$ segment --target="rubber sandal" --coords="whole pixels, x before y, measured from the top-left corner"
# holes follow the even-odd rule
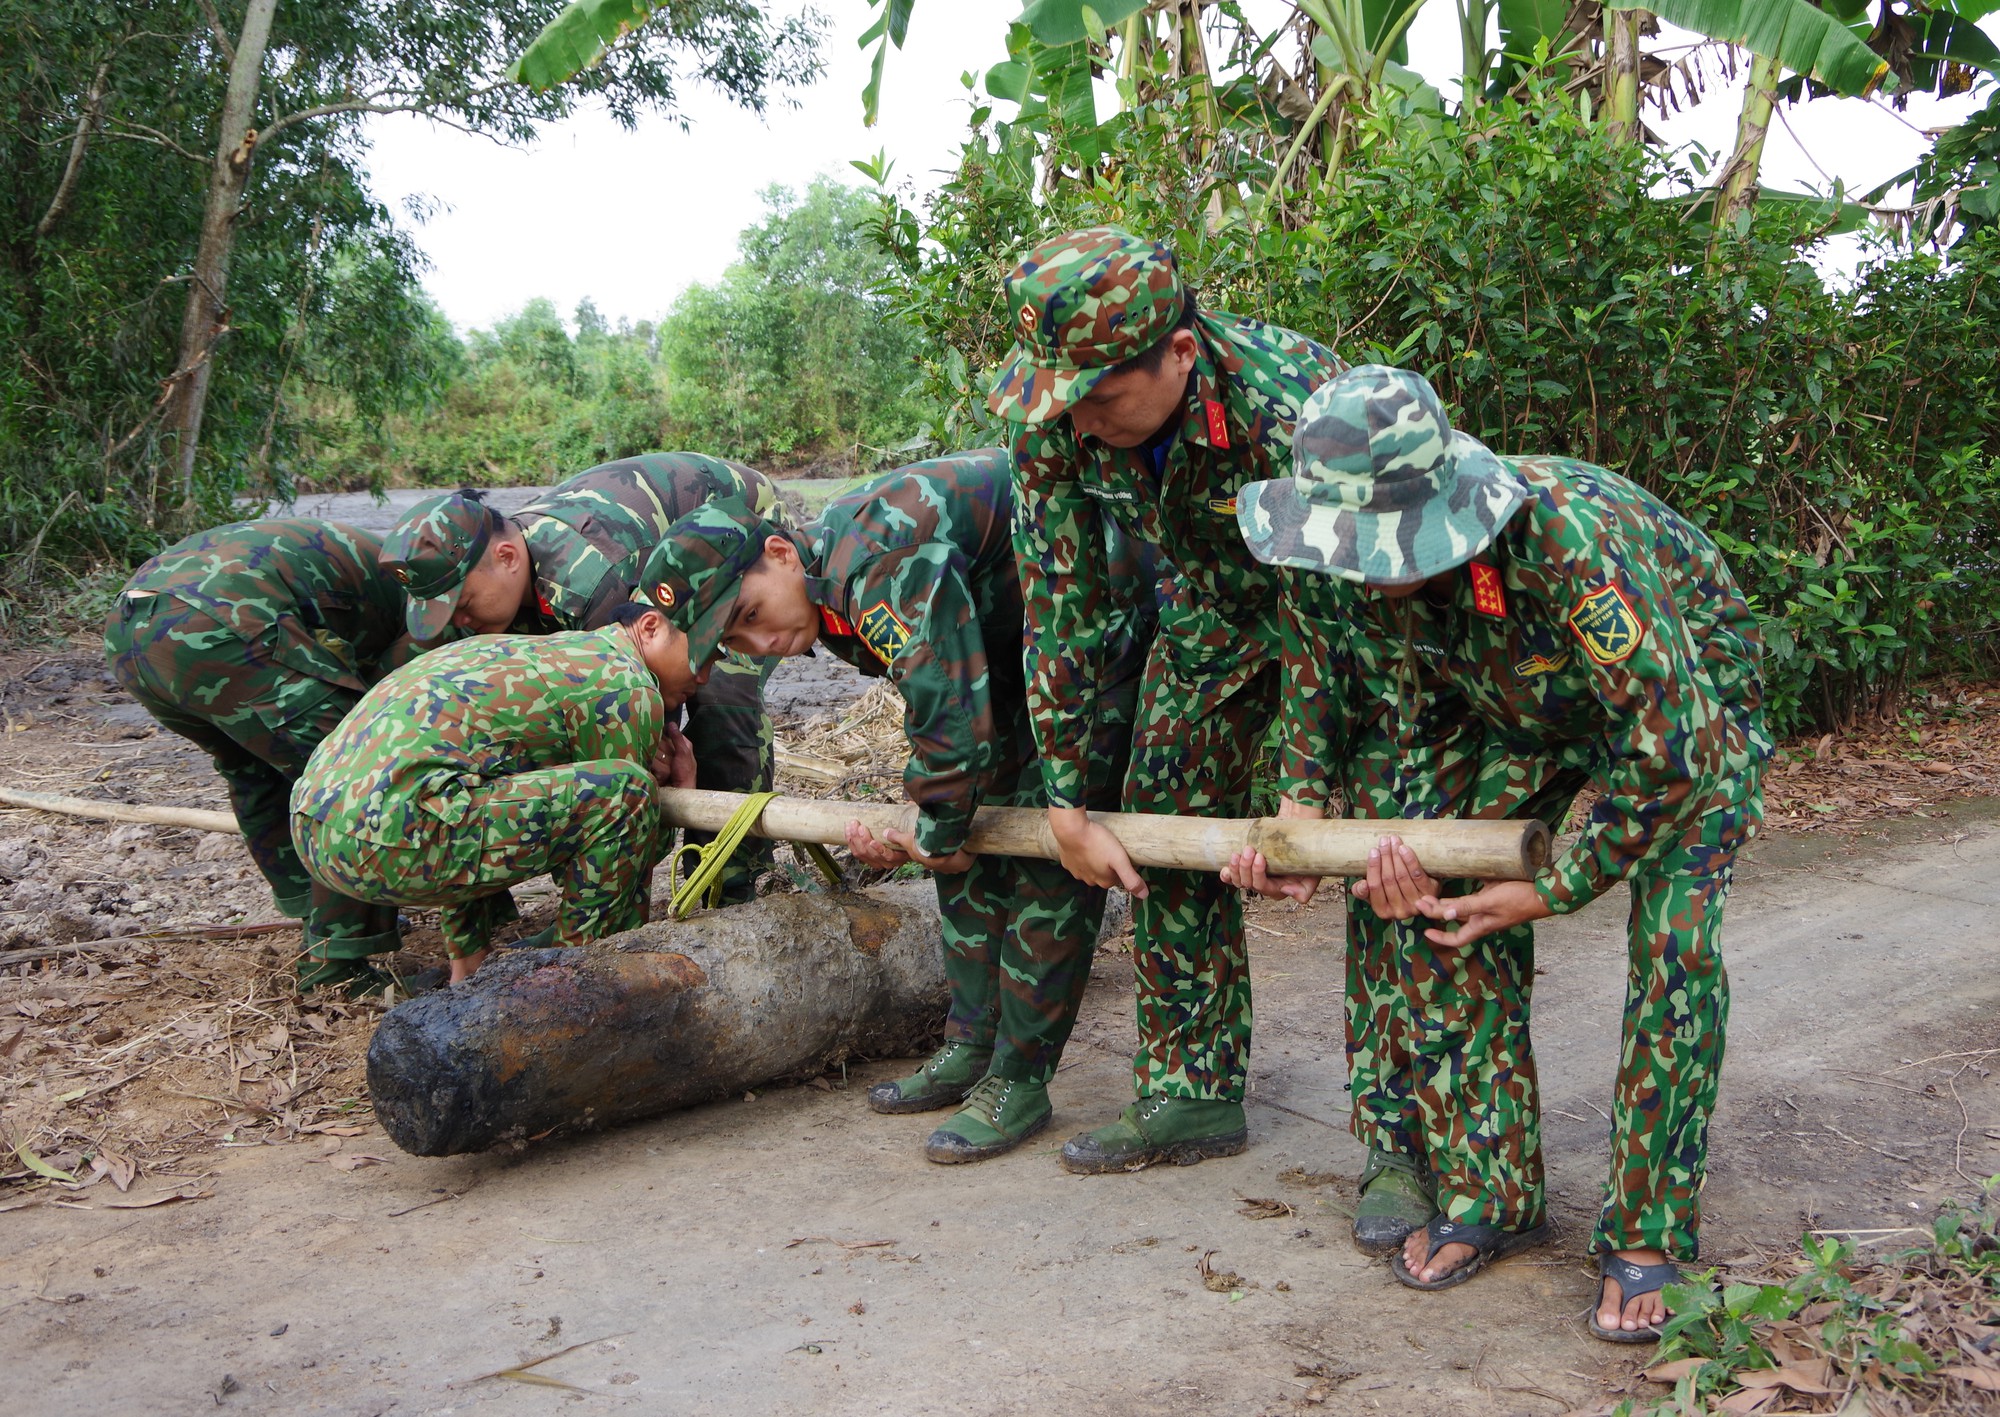
[[[1391,1260],[1392,1273],[1399,1282],[1413,1289],[1435,1291],[1453,1287],[1472,1278],[1490,1264],[1545,1241],[1550,1233],[1546,1222],[1524,1231],[1509,1231],[1496,1226],[1455,1222],[1439,1213],[1423,1227],[1430,1240],[1429,1254],[1435,1254],[1441,1246],[1448,1244],[1469,1245],[1475,1250],[1473,1256],[1441,1279],[1428,1282],[1420,1280],[1406,1265],[1402,1253],[1398,1252]]]
[[[1684,1276],[1672,1261],[1647,1266],[1623,1259],[1610,1252],[1602,1252],[1599,1257],[1600,1284],[1599,1303],[1603,1297],[1603,1279],[1614,1279],[1621,1289],[1621,1307],[1631,1299],[1662,1290],[1666,1285],[1684,1282]],[[1604,1341],[1623,1344],[1657,1343],[1662,1335],[1656,1325],[1628,1331],[1601,1327],[1597,1319],[1598,1307],[1594,1305],[1589,1313],[1589,1327],[1592,1334]]]

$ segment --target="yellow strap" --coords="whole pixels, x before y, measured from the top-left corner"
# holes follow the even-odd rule
[[[714,908],[720,901],[723,874],[729,860],[770,801],[779,795],[775,792],[749,793],[712,841],[706,844],[690,843],[679,847],[669,858],[670,909],[674,920],[684,919],[698,907]],[[804,843],[806,852],[833,889],[842,888],[842,875],[828,852],[817,843]],[[694,864],[684,880],[681,875],[682,857],[693,852]]]

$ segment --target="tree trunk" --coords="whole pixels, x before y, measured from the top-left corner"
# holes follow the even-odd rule
[[[170,377],[174,385],[163,426],[173,435],[174,489],[155,488],[152,512],[157,525],[169,496],[178,494],[178,514],[185,519],[194,510],[194,472],[215,347],[227,327],[227,281],[236,221],[248,179],[257,134],[251,125],[261,79],[261,68],[278,0],[249,0],[231,61],[188,296],[174,369]]]
[[[1640,135],[1637,98],[1640,50],[1639,35],[1642,12],[1634,10],[1617,10],[1607,7],[1603,11],[1604,63],[1603,120],[1607,134],[1615,141],[1623,143],[1638,142]]]
[[[1775,99],[1775,87],[1781,70],[1776,60],[1753,55],[1734,151],[1719,184],[1715,223],[1717,239],[1734,230],[1740,215],[1751,213],[1756,202],[1761,157]]]

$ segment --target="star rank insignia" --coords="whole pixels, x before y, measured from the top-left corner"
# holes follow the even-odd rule
[[[1211,399],[1204,401],[1204,412],[1207,435],[1212,446],[1221,450],[1227,450],[1231,447],[1224,408],[1221,402]]]
[[[1473,593],[1473,607],[1478,613],[1495,618],[1505,618],[1507,614],[1506,600],[1501,574],[1494,565],[1474,560],[1469,564]]]

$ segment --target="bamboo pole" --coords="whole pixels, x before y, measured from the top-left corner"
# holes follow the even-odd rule
[[[1427,870],[1438,876],[1506,880],[1532,879],[1549,862],[1550,832],[1540,821],[1432,821],[1306,820],[1206,818],[1128,813],[1091,813],[1093,819],[1111,830],[1137,865],[1218,872],[1240,848],[1261,850],[1276,873],[1350,876],[1365,873],[1367,853],[1387,831],[1407,841]],[[846,823],[857,820],[878,836],[887,828],[914,832],[918,810],[913,804],[865,803],[780,797],[770,802],[750,830],[753,835],[781,840],[844,843]],[[1032,808],[984,807],[977,811],[965,845],[973,853],[1059,859],[1045,811]],[[744,800],[740,794],[672,788],[660,790],[664,819],[672,825],[719,832]]]
[[[1091,817],[1111,830],[1137,865],[1218,872],[1243,847],[1263,851],[1274,873],[1349,876],[1365,873],[1367,853],[1383,833],[1393,831],[1410,845],[1426,869],[1437,876],[1506,880],[1533,879],[1549,861],[1550,833],[1540,821],[1417,820],[1393,822],[1348,819],[1206,818],[1128,813],[1093,813]],[[848,822],[857,820],[878,836],[888,828],[914,832],[918,809],[913,805],[779,797],[770,802],[750,830],[752,836],[841,845]],[[164,825],[234,833],[240,830],[231,814],[191,809],[122,804],[0,788],[0,804],[114,821]],[[976,812],[966,845],[973,853],[1059,859],[1045,811],[1029,808],[985,807]],[[670,787],[659,792],[665,822],[674,826],[719,832],[745,800],[741,794]]]
[[[241,833],[233,814],[204,810],[127,804],[24,791],[0,787],[0,805],[30,808],[56,813],[111,821],[184,827],[211,832]]]

